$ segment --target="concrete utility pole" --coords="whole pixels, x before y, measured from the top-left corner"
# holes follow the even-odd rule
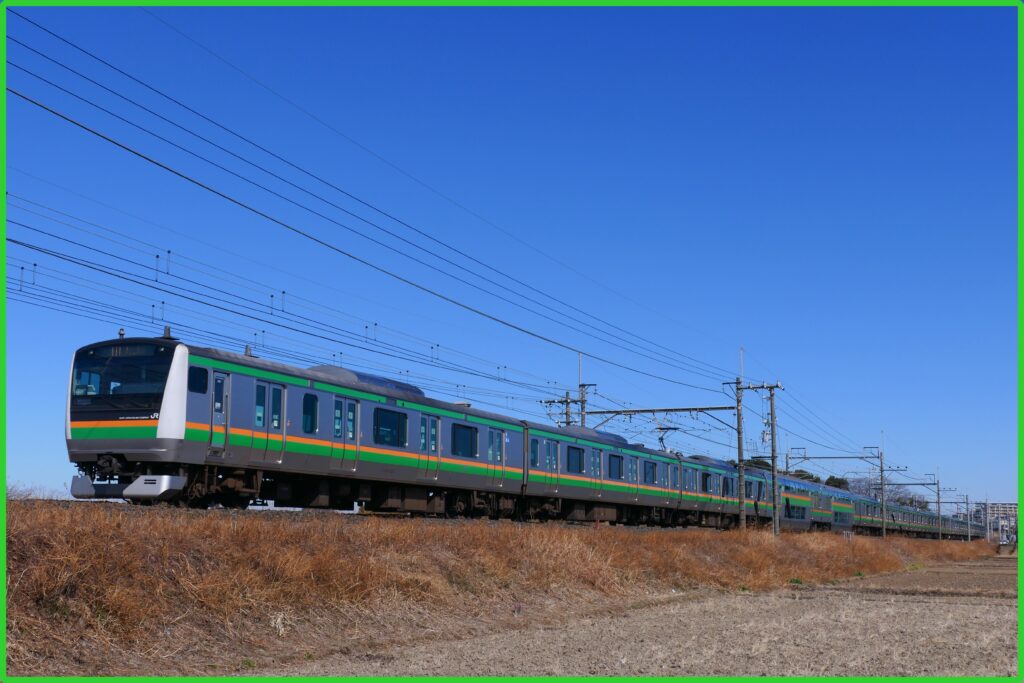
[[[880,481],[880,499],[882,520],[881,533],[883,540],[887,534],[887,515],[885,489],[885,475],[884,454],[883,450],[879,447]]]
[[[776,429],[777,425],[775,405],[775,388],[782,389],[781,385],[777,384],[769,387],[771,431],[771,457],[773,488],[773,531],[774,535],[779,535],[780,529],[779,490],[777,463],[777,438]]]
[[[737,424],[739,437],[740,424],[741,396],[743,390],[769,390],[771,438],[772,505],[773,532],[776,536],[780,533],[781,523],[779,507],[779,493],[777,458],[777,423],[775,407],[775,389],[785,389],[779,382],[771,385],[763,383],[759,385],[749,384],[744,386],[738,377],[736,384],[738,419]],[[742,441],[738,442],[738,457],[742,452]],[[740,477],[742,482],[742,460],[737,460],[740,465]],[[743,500],[742,495],[746,492],[741,490],[741,503]],[[742,513],[745,517],[745,509]]]
[[[745,484],[745,467],[744,462],[743,439],[742,398],[743,387],[741,376],[736,378],[736,420],[737,442],[737,461],[738,477],[739,529],[743,532],[746,528],[746,507]]]

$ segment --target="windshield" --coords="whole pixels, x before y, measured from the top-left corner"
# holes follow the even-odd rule
[[[149,343],[125,343],[84,349],[76,354],[72,378],[72,408],[108,408],[150,410],[159,409],[174,350],[174,345]]]

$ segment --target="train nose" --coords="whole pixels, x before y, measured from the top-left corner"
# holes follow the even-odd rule
[[[76,476],[72,478],[71,491],[72,496],[79,499],[112,498],[123,498],[128,500],[151,501],[169,500],[179,494],[185,487],[187,480],[185,476],[169,475],[141,475],[129,484],[113,483],[97,483],[87,476]]]

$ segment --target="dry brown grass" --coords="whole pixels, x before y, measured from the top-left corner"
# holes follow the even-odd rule
[[[797,583],[819,583],[856,575],[894,571],[928,562],[973,559],[993,552],[986,544],[895,539],[844,538],[829,534],[785,534],[777,539],[764,532],[673,531],[577,526],[342,517],[327,513],[199,513],[169,509],[15,500],[8,502],[8,670],[13,673],[208,673],[246,669],[271,658],[288,659],[369,642],[459,635],[509,624],[512,616],[525,610],[548,616],[608,604],[608,598],[632,599],[695,586],[761,590]]]

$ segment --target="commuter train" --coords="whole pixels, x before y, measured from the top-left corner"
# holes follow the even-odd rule
[[[350,509],[358,502],[365,510],[434,515],[495,517],[731,528],[739,522],[737,469],[721,460],[649,449],[610,433],[577,427],[553,427],[428,398],[416,386],[328,365],[302,369],[244,354],[191,346],[171,337],[168,329],[162,338],[120,338],[84,346],[73,355],[66,413],[66,436],[70,461],[79,468],[70,490],[75,498],[120,498],[139,503],[167,502],[196,507],[240,507],[273,501],[276,506]],[[879,501],[786,475],[778,476],[782,528],[881,533],[882,513]],[[750,524],[771,524],[771,472],[748,467],[745,477],[745,513]],[[934,513],[887,504],[887,527],[890,532],[927,537],[939,534],[939,521]],[[966,523],[942,517],[942,536],[967,537]],[[984,535],[978,525],[970,533]]]

